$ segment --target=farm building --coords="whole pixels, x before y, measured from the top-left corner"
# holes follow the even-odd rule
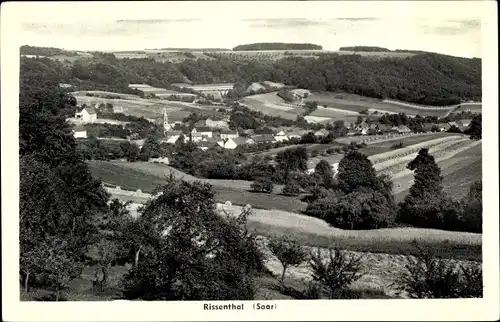
[[[436,124],[436,125],[441,132],[443,132],[449,130],[451,126],[449,123],[440,123]]]
[[[285,132],[284,131],[280,131],[274,136],[276,141],[280,142],[284,141],[288,141],[289,139]]]
[[[195,127],[191,132],[193,135],[198,133],[198,134],[207,136],[208,137],[212,137],[213,135],[212,130],[208,127],[204,126],[206,127]]]
[[[224,83],[222,84],[202,84],[198,85],[182,84],[171,84],[173,85],[181,88],[185,88],[190,89],[203,94],[212,95],[217,92],[220,96],[225,96],[229,90],[232,90],[234,86],[234,83]]]
[[[97,121],[97,113],[94,107],[86,107],[81,110],[81,111],[76,113],[75,116],[75,118],[80,120],[86,123],[93,123],[96,119]]]
[[[87,133],[86,129],[82,126],[76,126],[73,130],[74,139],[75,138],[87,138]]]
[[[317,136],[327,136],[329,133],[329,131],[325,129],[321,129],[314,133]]]
[[[223,139],[235,138],[239,137],[239,135],[237,131],[234,131],[229,129],[225,129],[221,131],[220,134],[221,139],[225,140]]]

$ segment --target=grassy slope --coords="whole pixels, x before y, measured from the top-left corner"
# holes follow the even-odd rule
[[[316,101],[319,105],[331,107],[339,109],[343,109],[348,111],[359,112],[369,109],[374,109],[398,113],[405,113],[408,115],[415,115],[428,116],[426,115],[444,116],[447,112],[447,110],[424,110],[407,106],[403,106],[396,104],[386,103],[379,99],[360,96],[353,94],[320,92],[322,93],[314,93],[308,97],[305,101]]]
[[[216,193],[216,200],[220,202],[230,201],[234,204],[241,205],[249,204],[256,208],[275,209],[283,209],[290,211],[299,212],[305,208],[306,204],[292,197],[287,197],[279,194],[282,188],[281,186],[275,186],[273,194],[254,193],[249,191],[251,182],[240,180],[229,180],[199,179],[167,166],[157,164],[138,162],[133,163],[121,162],[89,161],[89,166],[93,175],[106,183],[120,186],[124,189],[128,189],[133,190],[140,189],[144,192],[151,192],[158,186],[164,184],[165,177],[172,171],[175,176],[188,181],[199,180],[209,183],[214,186]]]

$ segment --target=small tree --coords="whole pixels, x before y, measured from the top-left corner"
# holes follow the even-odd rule
[[[281,278],[281,281],[283,284],[286,270],[290,266],[297,266],[306,260],[307,254],[304,250],[302,246],[300,245],[294,240],[286,236],[283,236],[279,238],[274,237],[269,240],[268,246],[271,251],[278,259],[281,263],[283,267]]]
[[[270,178],[260,178],[256,180],[251,184],[251,189],[256,192],[272,193],[273,191],[274,185]]]
[[[313,280],[320,283],[324,288],[328,289],[328,297],[333,300],[338,292],[348,287],[362,276],[361,269],[361,257],[357,257],[353,256],[349,259],[343,252],[338,249],[329,249],[329,260],[326,264],[322,259],[320,249],[318,248],[316,253],[311,252],[311,260],[310,264],[313,271]]]

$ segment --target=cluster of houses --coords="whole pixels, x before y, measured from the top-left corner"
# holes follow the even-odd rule
[[[175,144],[183,136],[185,142],[191,141],[197,144],[198,147],[203,150],[219,146],[228,149],[234,149],[239,146],[244,145],[249,145],[259,143],[271,143],[289,140],[290,138],[295,137],[299,138],[308,131],[286,132],[282,130],[274,130],[267,128],[252,130],[247,130],[240,132],[229,129],[227,121],[223,120],[216,120],[209,118],[205,120],[197,122],[192,130],[188,133],[184,133],[179,130],[169,130],[165,132],[166,138],[163,142]]]
[[[372,123],[370,124],[364,121],[356,125],[352,124],[344,124],[348,129],[347,136],[362,135],[367,135],[371,133],[388,133],[405,134],[413,132],[408,126],[404,125],[394,126],[383,124]],[[467,130],[470,125],[471,119],[463,119],[457,121],[445,123],[423,123],[422,126],[424,132],[430,132],[434,129],[443,132],[447,131],[453,126],[457,127],[461,132]]]

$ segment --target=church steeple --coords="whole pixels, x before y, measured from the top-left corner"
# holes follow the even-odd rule
[[[171,130],[171,126],[168,122],[168,117],[166,108],[163,108],[163,122],[164,132],[166,132]]]

